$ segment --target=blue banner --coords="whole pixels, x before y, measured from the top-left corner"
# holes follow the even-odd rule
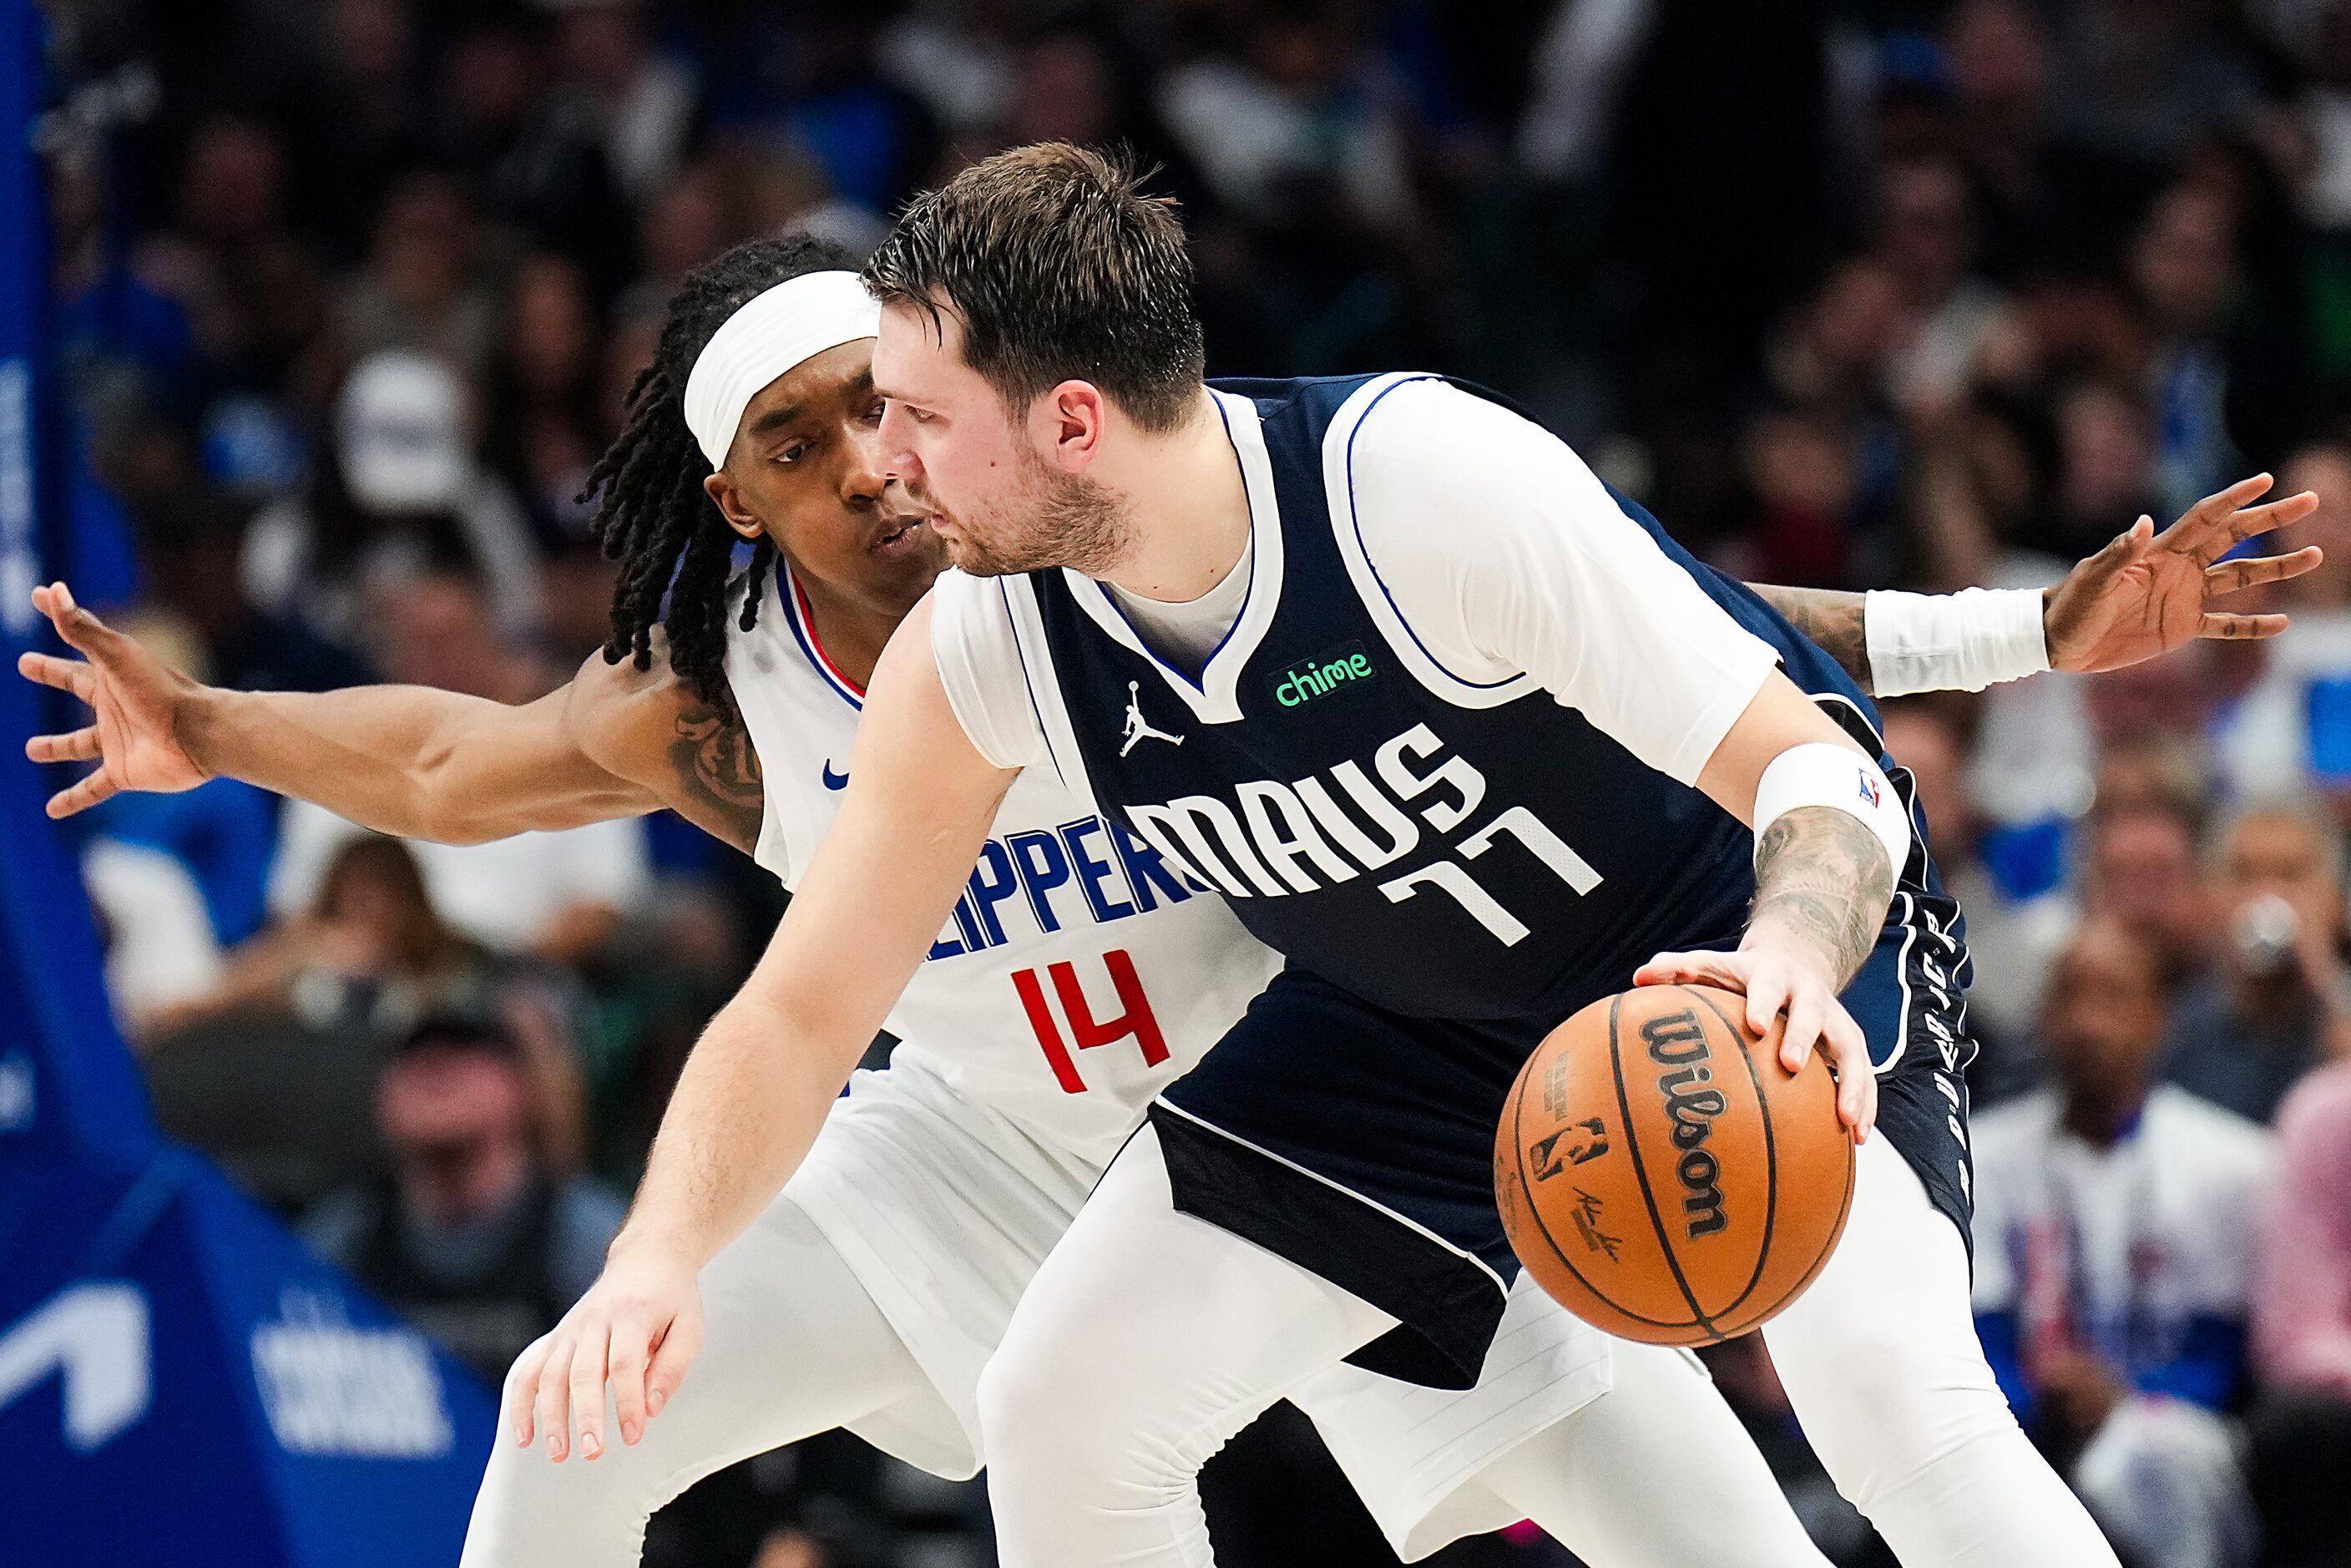
[[[47,562],[69,559],[57,416],[45,350],[48,313],[44,190],[32,139],[44,68],[40,20],[31,0],[0,0],[0,646],[9,668],[0,672],[0,1446],[9,1474],[0,1491],[0,1557],[55,1568],[152,1563],[193,1568],[445,1568],[455,1563],[496,1420],[486,1389],[297,1243],[203,1160],[156,1134],[136,1064],[114,1029],[104,988],[99,944],[72,859],[41,803],[57,785],[23,757],[24,738],[46,726],[42,691],[14,674],[15,657],[43,632],[26,598]]]

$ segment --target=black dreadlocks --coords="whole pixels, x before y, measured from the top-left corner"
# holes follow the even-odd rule
[[[651,631],[657,619],[666,632],[669,666],[705,704],[729,717],[737,713],[725,674],[726,591],[737,536],[702,486],[712,468],[685,423],[682,397],[694,363],[719,326],[751,298],[792,277],[817,271],[856,269],[855,258],[833,243],[806,235],[758,238],[736,246],[689,274],[669,303],[653,361],[639,372],[628,393],[626,424],[593,468],[579,499],[601,497],[593,525],[606,557],[621,563],[604,655],[609,664],[631,657],[639,671],[651,669]],[[750,631],[776,552],[772,542],[762,537],[752,548],[740,627]]]

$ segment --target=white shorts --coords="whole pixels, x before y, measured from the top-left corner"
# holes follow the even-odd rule
[[[984,1465],[975,1406],[979,1372],[1001,1338],[1017,1300],[1100,1176],[1100,1167],[1042,1144],[1009,1119],[957,1093],[917,1061],[858,1073],[786,1190],[850,1266],[930,1382],[930,1392],[850,1424],[858,1436],[910,1464],[948,1479],[967,1479]],[[1430,1389],[1341,1365],[1293,1392],[1398,1553],[1411,1561],[1458,1537],[1513,1523],[1519,1514],[1471,1481],[1489,1463],[1608,1390],[1610,1341],[1552,1302],[1520,1276],[1479,1385],[1462,1392]]]

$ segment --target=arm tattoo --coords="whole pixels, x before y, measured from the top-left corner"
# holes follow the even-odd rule
[[[1867,825],[1847,812],[1829,808],[1804,806],[1775,819],[1761,838],[1756,859],[1757,893],[1749,925],[1773,924],[1820,949],[1831,960],[1841,988],[1855,974],[1875,946],[1893,892],[1893,875],[1884,845]]]
[[[755,850],[765,808],[762,769],[746,727],[699,701],[691,701],[678,714],[669,752],[687,814],[700,825],[747,854]]]
[[[1802,633],[1835,659],[1866,693],[1873,690],[1865,635],[1865,596],[1857,592],[1766,585],[1749,585]]]

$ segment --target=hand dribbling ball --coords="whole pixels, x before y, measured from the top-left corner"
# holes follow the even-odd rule
[[[1588,1006],[1554,1030],[1529,1058],[1510,1092],[1497,1135],[1495,1188],[1506,1232],[1521,1263],[1551,1296],[1592,1325],[1629,1341],[1686,1346],[1717,1343],[1755,1328],[1796,1299],[1833,1253],[1849,1212],[1855,1172],[1855,1145],[1836,1113],[1834,1078],[1817,1051],[1792,1075],[1779,1061],[1778,1030],[1761,1040],[1744,1027],[1745,998],[1698,985],[1637,988]]]

